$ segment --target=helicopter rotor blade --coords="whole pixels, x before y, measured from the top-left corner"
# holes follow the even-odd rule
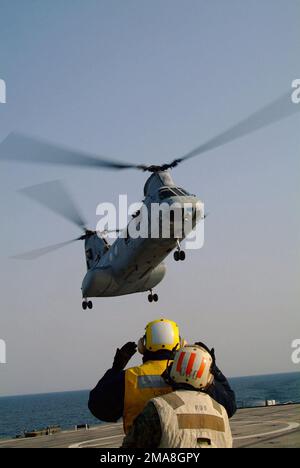
[[[42,256],[60,249],[80,239],[77,238],[72,240],[60,243],[50,246],[34,250],[31,251],[23,254],[16,255],[11,257],[12,259],[21,260],[34,260]]]
[[[176,159],[170,164],[164,166],[168,168],[172,168],[184,161],[207,152],[250,134],[255,132],[261,129],[295,114],[300,111],[300,106],[292,103],[291,96],[291,92],[289,91],[274,101],[255,112],[235,125],[199,146],[181,157]]]
[[[86,228],[86,222],[72,198],[61,181],[52,181],[50,182],[44,183],[20,190],[21,193],[34,200],[40,204],[46,207],[53,212],[60,215],[74,224],[84,231]]]
[[[19,133],[11,133],[0,145],[0,158],[3,160],[14,160],[24,162],[33,162],[92,168],[99,168],[119,170],[134,169],[153,173],[174,168],[184,161],[207,152],[243,137],[288,117],[300,111],[300,106],[292,103],[291,96],[291,92],[289,91],[271,103],[260,109],[230,128],[207,141],[181,157],[175,159],[170,163],[159,165],[138,165],[130,163],[114,161],[109,159],[99,157],[95,155],[67,148],[61,145],[57,145],[37,138],[23,135]]]
[[[137,169],[143,171],[147,170],[148,166],[115,161],[84,152],[68,148],[62,145],[54,144],[38,138],[24,135],[20,133],[12,133],[0,144],[0,157],[4,160],[39,163],[54,164],[83,167],[111,169],[119,170],[132,169]]]

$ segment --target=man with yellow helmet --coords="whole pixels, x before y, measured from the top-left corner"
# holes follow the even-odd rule
[[[145,335],[139,340],[137,345],[139,353],[143,355],[143,364],[134,368],[130,368],[125,371],[125,388],[124,411],[123,417],[125,434],[128,433],[135,419],[144,408],[149,400],[155,396],[159,396],[171,392],[171,387],[163,380],[162,375],[166,368],[169,360],[174,359],[174,351],[179,348],[183,343],[180,336],[178,327],[176,323],[170,320],[160,319],[152,322],[147,325]]]
[[[109,422],[116,422],[123,417],[125,435],[128,434],[133,425],[134,421],[151,399],[172,392],[172,387],[163,380],[162,375],[170,362],[174,359],[175,351],[186,343],[181,339],[179,329],[175,322],[165,319],[160,319],[149,323],[146,327],[145,335],[137,343],[129,342],[116,352],[112,368],[108,370],[90,394],[89,403],[89,409],[94,416],[102,421]],[[225,378],[216,367],[219,375],[212,390],[215,399],[225,406],[230,417],[236,411],[234,395]],[[135,354],[137,350],[143,355],[143,363],[139,366],[125,369],[129,361]]]
[[[89,408],[93,415],[102,421],[116,422],[123,416],[124,432],[128,433],[135,419],[151,398],[171,392],[171,387],[165,383],[161,376],[165,370],[169,361],[173,359],[175,350],[183,344],[181,340],[178,326],[175,322],[165,319],[160,319],[150,322],[146,327],[145,334],[137,343],[129,342],[116,352],[112,368],[108,370],[95,388],[90,394],[89,403]],[[124,370],[129,361],[138,350],[143,357],[142,365]]]

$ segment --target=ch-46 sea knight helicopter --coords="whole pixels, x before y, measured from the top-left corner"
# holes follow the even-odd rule
[[[183,231],[181,236],[174,236],[174,229],[168,238],[159,237],[133,238],[127,235],[118,237],[112,245],[107,242],[105,235],[88,229],[84,220],[70,197],[60,182],[51,182],[22,190],[25,194],[71,221],[83,231],[82,235],[76,239],[21,255],[15,258],[32,259],[63,247],[76,240],[85,240],[87,271],[82,284],[83,309],[92,308],[91,298],[120,296],[135,293],[150,292],[148,298],[149,302],[158,302],[158,296],[152,291],[164,278],[166,271],[164,260],[175,249],[174,257],[176,261],[185,260],[185,254],[180,246],[186,235]],[[203,206],[197,197],[189,194],[186,190],[177,187],[171,176],[171,170],[187,160],[230,142],[292,115],[300,110],[300,106],[292,103],[289,92],[185,155],[161,166],[147,165],[139,165],[114,161],[79,151],[70,149],[17,133],[10,134],[0,145],[0,158],[4,160],[12,160],[73,166],[119,170],[135,169],[152,174],[145,184],[143,206],[150,207],[152,203],[175,204],[183,209],[186,203],[192,208],[189,214],[192,220],[191,229],[195,228],[198,221],[205,217],[201,209]],[[139,213],[129,222],[140,222]],[[150,223],[160,221],[151,219]],[[170,219],[171,224],[175,221]]]

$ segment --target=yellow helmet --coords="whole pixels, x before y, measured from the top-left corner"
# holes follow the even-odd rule
[[[146,332],[144,337],[139,340],[138,347],[140,353],[143,354],[147,351],[154,352],[165,350],[172,351],[177,347],[181,347],[181,340],[178,325],[173,321],[166,319],[161,319],[150,322],[146,327]]]

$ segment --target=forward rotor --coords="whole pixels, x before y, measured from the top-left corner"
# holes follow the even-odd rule
[[[140,171],[153,173],[170,170],[175,168],[182,163],[190,159],[208,152],[250,134],[299,112],[300,106],[292,103],[290,91],[282,96],[250,115],[246,118],[210,139],[186,154],[176,158],[172,162],[159,165],[139,165],[126,162],[122,162],[116,161],[85,152],[71,149],[61,145],[57,145],[40,139],[16,133],[12,133],[4,140],[0,146],[0,159],[13,161],[30,162],[90,168],[99,168],[117,170],[135,169]]]

